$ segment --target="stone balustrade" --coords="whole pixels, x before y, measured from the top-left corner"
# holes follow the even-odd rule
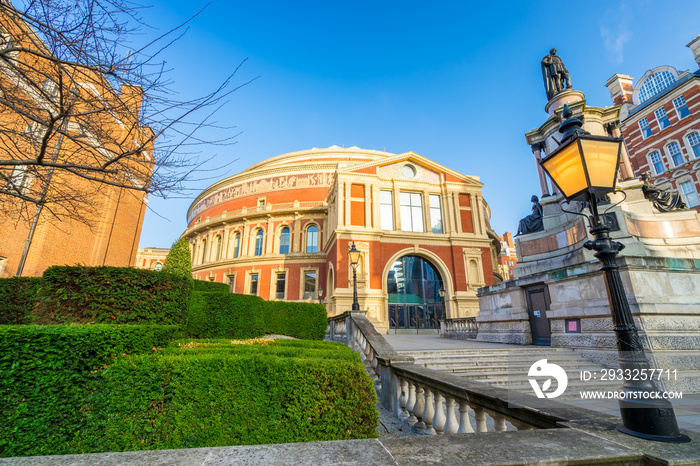
[[[532,396],[461,378],[454,375],[413,364],[413,358],[397,353],[365,316],[365,311],[353,311],[329,318],[327,340],[342,341],[359,353],[372,373],[380,402],[399,417],[426,434],[476,433],[489,431],[524,430],[558,427],[557,422],[569,418],[543,411]]]
[[[476,339],[478,331],[478,324],[475,317],[467,317],[463,318],[444,319],[440,320],[440,336],[444,338],[461,339]]]

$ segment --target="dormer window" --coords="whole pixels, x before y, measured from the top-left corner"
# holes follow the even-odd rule
[[[641,85],[639,92],[639,100],[640,104],[646,101],[676,81],[676,76],[668,70],[664,70],[653,74],[646,79]]]

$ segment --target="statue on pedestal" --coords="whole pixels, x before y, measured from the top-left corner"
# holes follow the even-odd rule
[[[516,236],[544,230],[542,218],[543,216],[543,211],[537,196],[534,194],[531,198],[531,202],[533,202],[532,213],[519,221],[518,230]]]
[[[557,94],[566,89],[572,89],[570,76],[560,57],[556,55],[556,49],[554,48],[542,59],[541,64],[545,88],[546,94],[549,101]]]
[[[676,210],[686,209],[688,208],[678,192],[670,192],[664,189],[654,186],[651,182],[651,175],[647,172],[642,175],[642,179],[644,183],[642,189],[645,198],[651,201],[656,209],[662,212],[670,212]]]

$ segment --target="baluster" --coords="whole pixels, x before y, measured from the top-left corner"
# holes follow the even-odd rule
[[[442,435],[444,432],[446,418],[444,410],[444,403],[445,399],[441,393],[436,391],[435,394],[435,412],[432,421],[432,425],[437,435]]]
[[[408,400],[406,405],[406,409],[409,415],[406,421],[412,426],[418,422],[418,420],[415,414],[416,410],[415,408],[417,400],[416,385],[411,380],[407,381],[408,385]]]
[[[426,386],[424,389],[425,397],[425,402],[423,414],[422,419],[425,425],[424,434],[435,434],[435,430],[432,425],[432,421],[435,414],[435,398],[433,392],[431,388]]]
[[[444,433],[449,434],[454,434],[458,432],[459,428],[459,423],[455,411],[455,400],[452,396],[446,395],[446,422],[444,428]]]
[[[400,379],[400,410],[399,419],[406,419],[411,416],[408,412],[407,404],[408,406],[408,382],[404,379]]]
[[[459,428],[457,433],[474,433],[469,417],[469,407],[467,402],[463,400],[459,400],[459,407],[460,417]]]
[[[494,419],[494,426],[496,431],[499,432],[503,432],[507,430],[506,423],[506,419],[504,415],[497,413],[493,413],[495,414],[491,417]]]
[[[392,377],[394,385],[394,392],[395,396],[394,403],[394,410],[395,414],[398,418],[402,418],[401,417],[403,410],[401,403],[401,399],[403,394],[401,382],[398,376],[394,374]]]
[[[487,432],[486,417],[484,408],[478,407],[473,407],[475,415],[476,427],[477,427],[476,432]]]
[[[414,407],[414,414],[418,421],[413,426],[419,429],[424,429],[426,426],[423,420],[423,414],[425,406],[424,397],[424,390],[420,385],[416,384],[416,401]]]

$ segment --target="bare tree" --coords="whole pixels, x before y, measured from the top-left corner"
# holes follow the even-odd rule
[[[15,6],[6,0],[0,0],[0,215],[19,221],[36,221],[43,208],[58,220],[68,218],[89,224],[98,205],[96,194],[115,187],[142,196],[144,192],[162,196],[183,191],[186,182],[203,162],[194,154],[202,144],[228,144],[229,136],[213,140],[202,140],[201,130],[216,126],[211,117],[234,89],[231,80],[237,69],[218,88],[207,94],[193,99],[179,100],[171,90],[166,70],[158,54],[183,35],[187,22],[139,46],[144,36],[136,34],[147,28],[139,15],[142,7],[126,0],[17,0]]]

